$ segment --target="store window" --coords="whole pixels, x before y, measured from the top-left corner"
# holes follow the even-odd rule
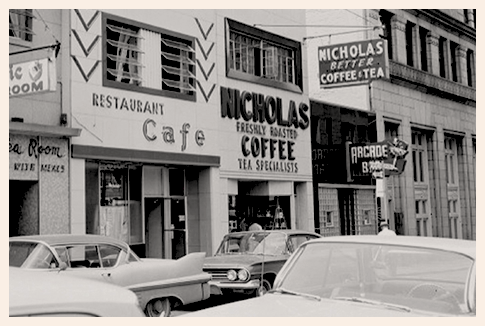
[[[340,230],[338,193],[337,189],[329,188],[319,187],[318,192],[318,202],[319,208],[318,212],[319,216],[318,225],[319,233],[326,236],[335,235],[340,235]]]
[[[103,14],[105,53],[104,67],[105,73],[104,86],[133,90],[133,88],[141,92],[194,101],[196,95],[195,54],[193,38],[177,33],[107,14]]]
[[[142,212],[141,211],[141,167],[139,166],[121,163],[93,162],[88,161],[85,166],[86,172],[86,232],[89,234],[97,234],[104,235],[119,239],[131,244],[143,243],[144,238]]]
[[[228,228],[229,232],[242,231],[247,231],[253,223],[259,224],[263,230],[284,229],[291,229],[290,206],[290,196],[262,196],[240,195],[228,195],[229,211],[229,223]]]
[[[25,41],[32,42],[34,33],[33,32],[33,20],[35,17],[32,12],[32,9],[9,9],[9,36],[15,38]]]
[[[226,64],[228,77],[235,78],[280,88],[301,92],[302,88],[301,44],[297,42],[278,35],[274,34],[234,21],[230,19],[226,19],[227,25],[226,35],[227,39],[226,50]]]

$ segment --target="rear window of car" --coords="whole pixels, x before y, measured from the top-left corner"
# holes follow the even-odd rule
[[[25,261],[28,257],[33,251],[38,244],[37,243],[21,242],[10,242],[9,247],[9,266],[17,267],[21,267]]]

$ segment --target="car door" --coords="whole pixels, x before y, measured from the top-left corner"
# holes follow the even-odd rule
[[[67,262],[68,268],[64,271],[68,274],[89,279],[100,280],[111,283],[111,274],[116,267],[120,258],[122,252],[121,248],[107,244],[68,244],[70,245],[59,246],[55,247],[60,257],[67,257]]]
[[[317,238],[316,236],[304,234],[294,234],[289,236],[288,250],[291,254],[303,243],[309,240]]]

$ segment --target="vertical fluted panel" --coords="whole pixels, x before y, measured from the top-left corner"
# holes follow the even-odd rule
[[[161,58],[160,49],[161,45],[160,34],[156,33],[143,29],[139,32],[142,38],[141,43],[141,48],[143,52],[142,59],[143,69],[142,67],[143,86],[152,88],[161,89]]]

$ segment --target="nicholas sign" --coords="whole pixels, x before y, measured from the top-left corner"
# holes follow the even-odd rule
[[[322,88],[353,85],[381,78],[389,78],[388,58],[386,41],[381,39],[376,39],[357,42],[319,47],[318,52],[320,85]]]

